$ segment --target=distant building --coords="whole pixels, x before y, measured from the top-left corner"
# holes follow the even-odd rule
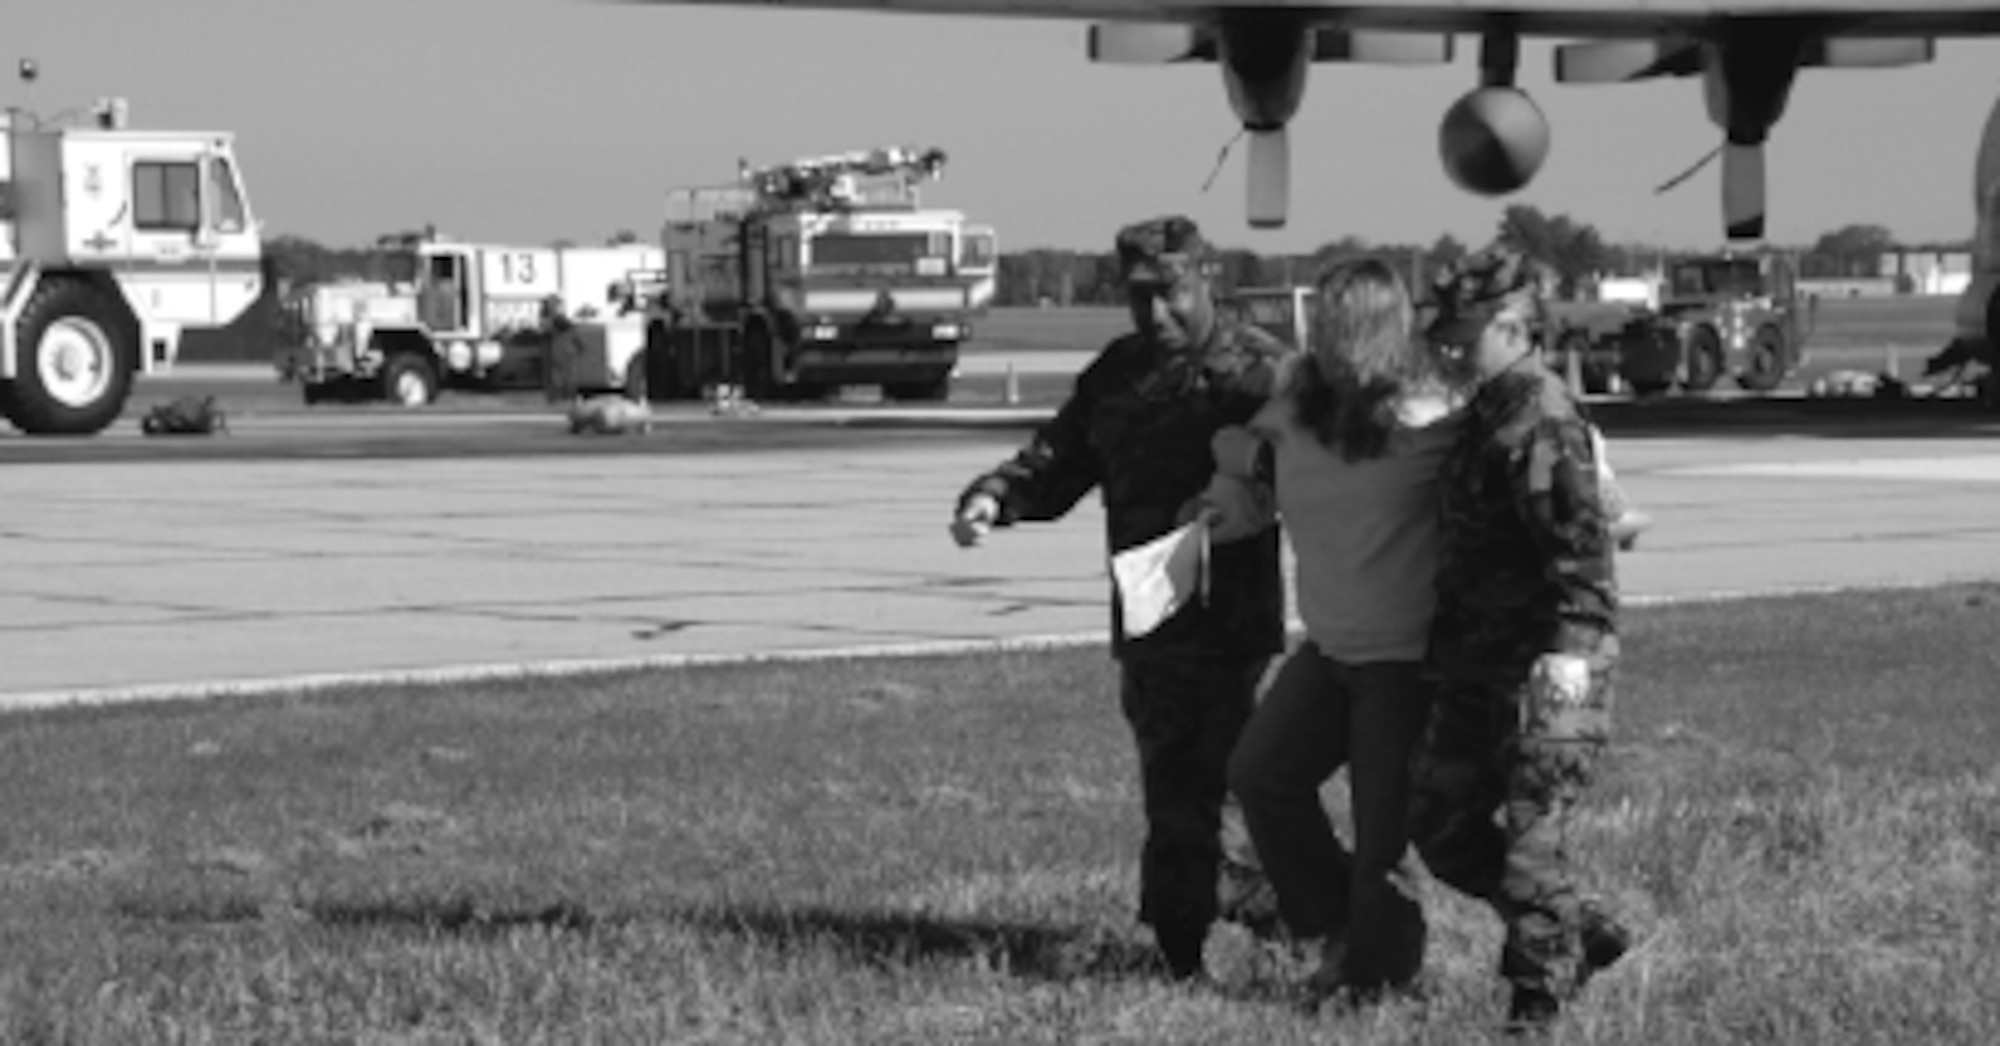
[[[1880,258],[1879,276],[1892,280],[1900,293],[1923,295],[1955,295],[1961,293],[1971,280],[1971,252],[1964,250],[1902,250],[1886,252]]]

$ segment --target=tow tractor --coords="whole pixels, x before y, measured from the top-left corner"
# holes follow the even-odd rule
[[[173,364],[186,331],[227,326],[248,310],[264,289],[260,239],[240,177],[231,135],[221,132],[130,130],[127,102],[116,98],[97,102],[86,114],[46,120],[16,107],[0,115],[6,148],[0,152],[0,262],[8,273],[0,303],[0,410],[15,427],[31,435],[89,435],[111,426],[124,408],[137,373],[163,372]],[[33,63],[22,63],[23,79],[34,79]]]
[[[1625,322],[1607,322],[1599,329],[1560,324],[1551,348],[1551,364],[1560,371],[1569,368],[1571,355],[1583,353],[1578,367],[1588,391],[1605,391],[1613,372],[1638,395],[1658,394],[1677,386],[1688,392],[1707,392],[1728,376],[1745,390],[1768,393],[1802,365],[1815,311],[1810,299],[1802,301],[1790,259],[1776,252],[1704,254],[1669,263],[1657,310],[1633,306]]]
[[[939,176],[946,160],[941,151],[895,147],[804,159],[762,168],[742,167],[736,184],[670,191],[662,239],[666,265],[645,314],[580,320],[575,327],[586,343],[614,355],[643,349],[649,399],[686,399],[717,388],[737,388],[751,399],[819,398],[847,385],[879,385],[888,399],[946,399],[961,345],[993,299],[998,258],[994,229],[969,223],[960,211],[921,207],[920,185]]]

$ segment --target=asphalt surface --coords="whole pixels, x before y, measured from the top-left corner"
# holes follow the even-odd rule
[[[142,438],[131,419],[92,439],[0,438],[0,495],[10,507],[0,551],[0,633],[8,651],[0,708],[178,697],[401,679],[447,680],[723,659],[1101,640],[1106,623],[1100,511],[1088,502],[1060,524],[1011,528],[973,551],[953,547],[944,525],[961,484],[1011,451],[1045,408],[908,410],[867,403],[765,410],[755,415],[717,416],[694,404],[666,409],[649,435],[571,437],[557,409],[531,400],[411,412],[380,408],[243,410],[223,437]],[[1619,567],[1627,597],[1638,602],[1852,586],[1922,584],[2000,576],[2000,418],[1966,401],[1606,405],[1599,407],[1627,493],[1658,522]],[[179,392],[215,375],[147,383],[137,398]]]

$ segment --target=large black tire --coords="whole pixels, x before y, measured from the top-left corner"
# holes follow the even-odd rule
[[[742,382],[744,396],[753,401],[775,399],[779,394],[773,350],[774,345],[769,324],[760,320],[750,322],[745,328],[742,343]]]
[[[393,404],[413,408],[429,405],[436,400],[439,390],[439,381],[436,371],[427,360],[411,352],[391,352],[379,376],[384,399]]]
[[[671,332],[666,322],[656,321],[648,324],[643,353],[647,378],[647,392],[652,402],[667,402],[692,398],[698,390],[683,380],[683,361],[677,357]]]
[[[1567,380],[1570,355],[1577,357],[1583,392],[1594,394],[1610,392],[1612,368],[1599,357],[1588,334],[1579,330],[1568,330],[1558,340],[1556,354],[1550,360],[1551,367]]]
[[[18,371],[0,404],[10,422],[29,435],[90,435],[103,431],[119,417],[129,396],[139,359],[135,333],[116,305],[85,282],[56,278],[43,283],[28,301],[17,322]]]
[[[1713,328],[1703,325],[1696,327],[1689,336],[1686,349],[1684,388],[1691,392],[1705,392],[1714,387],[1724,373],[1723,353],[1719,337]]]
[[[1739,385],[1748,391],[1767,392],[1775,390],[1785,377],[1787,368],[1785,340],[1782,333],[1775,325],[1765,324],[1758,328],[1753,338],[1747,367],[1737,378]]]

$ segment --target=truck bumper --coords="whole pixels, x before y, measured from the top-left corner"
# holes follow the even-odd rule
[[[906,344],[814,342],[800,345],[791,369],[797,382],[823,384],[867,384],[938,381],[947,378],[956,370],[959,352],[956,342],[929,342]]]
[[[312,344],[288,350],[279,362],[280,373],[288,373],[291,379],[310,385],[332,384],[352,379],[371,379],[379,368],[379,359],[358,353],[348,344]]]

